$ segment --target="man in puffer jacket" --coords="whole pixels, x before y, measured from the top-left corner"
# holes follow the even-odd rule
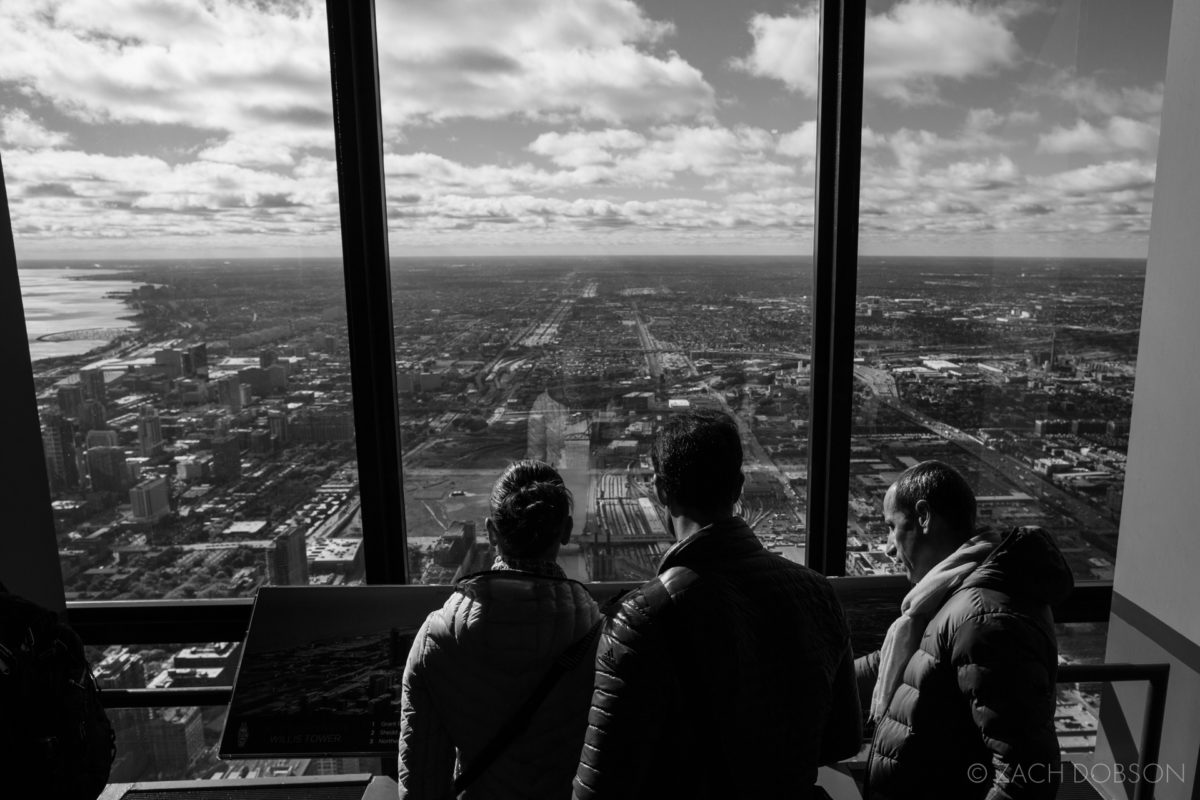
[[[1056,796],[1060,759],[1055,729],[1057,645],[1049,606],[1062,600],[1074,588],[1071,573],[1057,546],[1042,529],[1018,528],[1003,536],[975,529],[975,498],[961,475],[941,462],[927,461],[906,470],[884,496],[884,517],[890,529],[888,552],[899,557],[915,586],[902,602],[902,613],[889,630],[882,649],[856,661],[860,688],[876,723],[864,797],[868,800],[1047,800]]]
[[[797,800],[826,796],[814,786],[819,765],[856,754],[861,744],[861,721],[847,626],[839,603],[825,577],[766,550],[745,522],[733,513],[743,483],[741,445],[736,424],[724,413],[700,412],[675,415],[660,431],[652,452],[656,491],[678,542],[665,554],[657,576],[627,598],[602,635],[587,736],[574,786],[574,797],[589,800],[652,798],[785,798]]]
[[[449,796],[456,769],[467,768],[531,694],[562,652],[586,636],[601,614],[583,584],[567,579],[555,560],[560,545],[567,542],[571,533],[570,494],[557,472],[542,462],[522,461],[511,465],[496,483],[486,527],[499,555],[491,570],[464,579],[442,608],[430,614],[415,639],[404,671],[398,777],[401,798],[441,800]],[[467,798],[567,798],[583,738],[592,683],[592,659],[588,657],[574,670],[562,675],[533,715],[525,732],[514,740],[464,793]]]

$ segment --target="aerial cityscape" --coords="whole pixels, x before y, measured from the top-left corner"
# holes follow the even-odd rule
[[[494,476],[513,458],[540,457],[562,468],[575,495],[575,536],[562,561],[569,574],[584,580],[636,580],[648,576],[671,537],[648,492],[650,442],[658,422],[673,409],[706,406],[733,412],[745,434],[747,482],[740,509],[773,550],[804,561],[810,328],[807,267],[800,260],[766,257],[623,259],[551,259],[397,262],[394,278],[398,386],[405,468],[404,488],[412,575],[420,583],[448,582],[465,561],[485,563],[487,542],[477,536]],[[123,297],[136,328],[45,333],[41,339],[113,335],[98,351],[36,362],[44,442],[69,599],[116,599],[247,596],[262,584],[361,582],[363,569],[345,316],[336,263],[276,264],[265,261],[193,265],[147,264],[120,270],[133,287]],[[1035,523],[1055,533],[1079,580],[1111,578],[1132,393],[1142,275],[1138,262],[865,258],[859,273],[847,574],[894,574],[900,567],[883,552],[882,493],[904,467],[935,456],[968,473],[980,497],[981,521],[1001,527]]]

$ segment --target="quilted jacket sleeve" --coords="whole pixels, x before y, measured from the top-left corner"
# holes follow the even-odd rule
[[[875,685],[878,678],[881,651],[877,650],[854,660],[854,668],[860,704],[861,708],[865,710],[869,709]]]
[[[678,694],[678,686],[670,671],[660,624],[652,624],[646,596],[640,590],[623,603],[619,611],[607,624],[597,652],[595,683],[586,736],[576,777],[573,784],[573,798],[581,799],[635,797],[651,761],[656,755],[654,744],[660,740],[673,703]]]
[[[455,762],[455,748],[432,702],[432,698],[424,681],[427,656],[433,645],[429,636],[428,619],[416,636],[407,661],[403,677],[398,763],[399,797],[403,800],[441,800],[451,791]]]
[[[960,691],[970,701],[973,719],[992,756],[992,774],[988,800],[1050,800],[1056,796],[1060,755],[1053,724],[1055,676],[1046,665],[1055,663],[1038,643],[1045,638],[1030,628],[1028,621],[1006,614],[987,614],[966,619],[954,634],[953,659]]]
[[[819,763],[825,765],[854,755],[862,748],[862,713],[860,704],[855,662],[848,639],[832,686],[832,699],[829,718],[823,735]]]

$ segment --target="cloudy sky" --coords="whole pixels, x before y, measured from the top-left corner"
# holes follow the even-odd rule
[[[808,253],[811,249],[817,73],[817,6],[766,0],[377,0],[392,254],[649,253]],[[324,6],[309,0],[4,0],[0,5],[0,151],[20,258],[199,257],[337,255],[339,230]],[[1049,1],[871,0],[867,25],[861,224],[862,250],[869,253],[1144,256],[1150,221],[1170,0],[1065,0]]]

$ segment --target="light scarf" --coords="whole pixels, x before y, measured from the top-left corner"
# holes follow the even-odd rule
[[[554,561],[539,559],[525,559],[513,557],[506,557],[497,555],[491,567],[491,571],[501,571],[506,570],[526,572],[545,577],[558,578],[567,578],[565,571]]]
[[[917,650],[928,622],[949,596],[991,553],[1000,541],[993,531],[982,531],[967,541],[950,555],[936,565],[907,594],[901,604],[901,615],[889,628],[882,647],[878,674],[871,701],[870,714],[872,721],[883,719],[894,694],[902,681],[906,665]]]

